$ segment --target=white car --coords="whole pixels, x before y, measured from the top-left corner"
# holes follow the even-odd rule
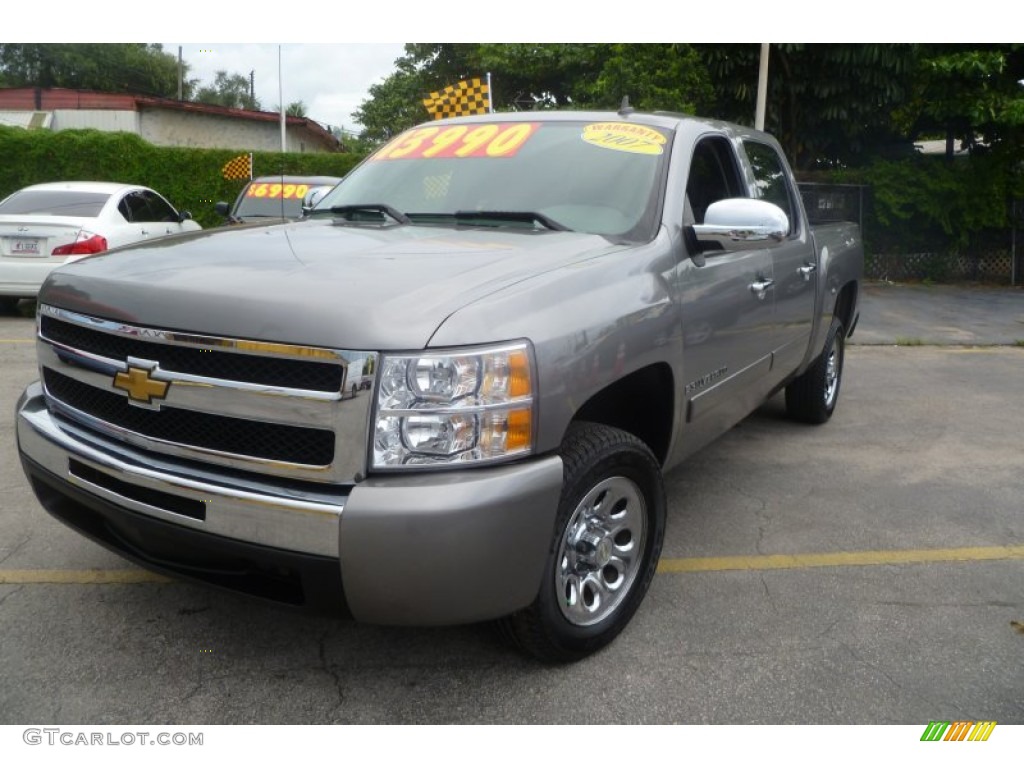
[[[101,182],[57,182],[27,186],[0,201],[0,309],[11,310],[20,298],[34,298],[49,272],[63,263],[119,246],[164,236],[202,229],[186,211],[179,212],[154,190],[140,186]]]

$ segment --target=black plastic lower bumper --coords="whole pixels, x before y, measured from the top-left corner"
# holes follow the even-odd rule
[[[92,495],[50,472],[22,454],[22,465],[41,504],[55,518],[116,553],[150,570],[170,576],[214,586],[279,604],[335,614],[349,615],[343,591],[339,559],[290,551],[234,540],[172,524],[134,512]]]

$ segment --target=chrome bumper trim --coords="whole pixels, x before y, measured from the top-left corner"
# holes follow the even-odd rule
[[[96,496],[136,512],[179,525],[238,540],[310,554],[338,557],[339,523],[348,495],[339,495],[334,503],[275,492],[266,484],[257,490],[229,480],[189,479],[184,472],[175,474],[148,466],[125,451],[117,455],[98,449],[77,435],[60,427],[46,407],[41,385],[37,381],[27,390],[17,414],[17,431],[20,450],[29,458],[52,473]],[[205,520],[199,520],[134,500],[72,474],[68,466],[71,458],[118,481],[145,489],[158,491],[205,504]]]

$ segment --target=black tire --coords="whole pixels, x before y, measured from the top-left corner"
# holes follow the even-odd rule
[[[666,513],[665,495],[659,464],[647,446],[631,434],[603,425],[583,423],[572,425],[560,449],[564,465],[563,487],[550,549],[539,594],[531,606],[498,622],[504,634],[526,652],[545,662],[566,662],[579,660],[610,643],[628,623],[643,600],[655,572],[663,543]]]
[[[822,353],[806,371],[786,387],[785,394],[787,412],[790,417],[803,422],[813,424],[823,424],[831,418],[838,400],[842,377],[845,353],[845,329],[839,318],[833,318]]]
[[[0,314],[17,314],[17,312],[20,300],[18,297],[0,297]]]

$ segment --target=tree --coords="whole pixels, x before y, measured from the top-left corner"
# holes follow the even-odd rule
[[[299,117],[304,118],[308,117],[308,109],[304,102],[300,100],[288,104],[285,109],[286,116]],[[279,104],[273,106],[273,111],[279,113],[281,109]]]
[[[229,74],[223,70],[217,70],[213,84],[201,87],[196,94],[195,101],[202,103],[232,108],[252,110],[261,110],[260,102],[251,93],[251,80],[242,74]]]
[[[372,143],[382,143],[409,127],[423,121],[428,116],[421,102],[428,94],[463,77],[469,65],[461,55],[462,50],[469,47],[451,44],[435,45],[407,44],[404,55],[395,61],[396,71],[369,89],[369,96],[352,115],[355,121],[363,126],[362,139]]]
[[[840,165],[861,162],[902,142],[911,149],[893,121],[893,111],[907,99],[910,76],[915,68],[920,46],[905,44],[772,44],[770,50],[766,121],[765,128],[779,139],[793,164],[799,168],[834,167]],[[753,125],[760,53],[760,44],[703,44],[695,46],[708,67],[715,91],[714,116],[748,125]]]
[[[596,108],[613,108],[619,104],[623,96],[629,96],[630,102],[637,109],[651,111],[661,110],[693,114],[704,113],[713,100],[713,91],[707,69],[697,53],[691,46],[682,44],[613,44],[609,50],[591,90],[586,101]]]
[[[1003,145],[1018,157],[1024,126],[1024,47],[1019,44],[963,45],[923,45],[915,68],[909,98],[896,113],[897,124],[913,139],[929,136],[939,136],[947,140],[947,158],[952,159],[956,138],[972,153],[981,148],[991,151]]]
[[[172,98],[178,95],[178,62],[176,57],[163,51],[160,44],[123,43],[109,44],[79,43],[43,44],[6,44],[0,44],[0,84],[6,87],[34,86],[44,88],[60,87],[77,89],[132,93]],[[187,79],[188,66],[184,66],[184,97],[188,98],[197,81]]]
[[[467,77],[491,75],[493,105],[497,112],[555,108],[583,109],[587,108],[616,109],[625,95],[640,109],[694,111],[708,103],[712,95],[704,64],[688,44],[446,44],[430,43],[406,45],[405,54],[396,61],[396,72],[370,88],[370,96],[353,116],[364,128],[363,138],[379,142],[429,117],[420,101],[431,93]]]

